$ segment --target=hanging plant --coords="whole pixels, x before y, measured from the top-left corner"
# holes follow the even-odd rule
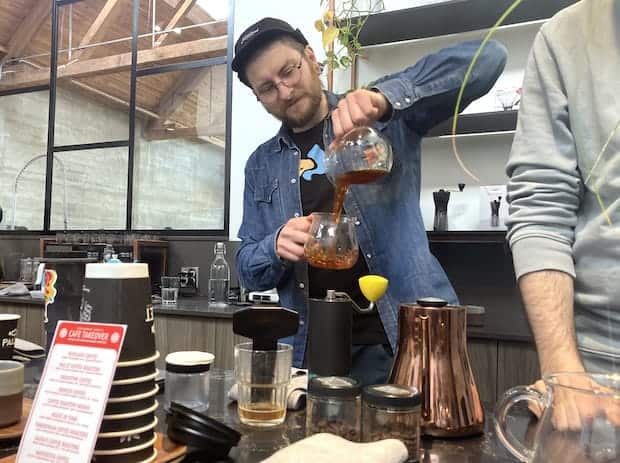
[[[347,69],[353,62],[354,58],[360,54],[361,44],[359,40],[359,36],[370,14],[378,13],[384,9],[383,0],[344,0],[337,2],[336,11],[328,9],[329,0],[321,0],[321,7],[327,8],[320,19],[315,20],[315,27],[322,35],[322,44],[327,56],[321,64],[329,66],[334,69]],[[364,7],[360,6],[362,2]]]

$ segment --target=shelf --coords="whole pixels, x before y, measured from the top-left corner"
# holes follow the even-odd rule
[[[430,243],[495,243],[506,244],[506,230],[502,230],[492,231],[427,231],[427,236]]]
[[[362,46],[367,46],[432,37],[490,28],[508,8],[514,0],[448,0],[442,3],[404,9],[374,14],[369,17],[360,34],[359,40]],[[547,19],[551,17],[560,10],[577,2],[577,0],[524,0],[507,18],[504,25]]]
[[[456,133],[460,135],[467,134],[473,134],[505,132],[510,132],[516,130],[518,110],[508,110],[506,111],[500,111],[480,113],[464,114],[459,116]],[[451,135],[453,118],[450,119],[434,127],[427,133],[426,137],[437,137]]]

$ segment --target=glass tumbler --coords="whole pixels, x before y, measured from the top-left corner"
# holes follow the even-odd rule
[[[234,350],[234,366],[238,392],[238,412],[241,423],[252,426],[261,427],[275,426],[284,422],[286,416],[287,398],[287,389],[290,382],[292,359],[292,345],[278,343],[276,350],[253,350],[252,342],[237,344]]]

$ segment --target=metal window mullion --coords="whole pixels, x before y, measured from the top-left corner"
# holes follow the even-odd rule
[[[227,70],[226,74],[227,78],[226,87],[226,113],[225,117],[226,123],[225,141],[226,145],[225,150],[225,179],[224,232],[227,240],[229,238],[230,214],[230,188],[231,166],[231,145],[232,113],[232,81],[233,77],[231,65],[233,57],[234,41],[234,14],[235,0],[229,0],[228,16],[227,23]]]
[[[224,55],[219,57],[209,58],[198,60],[189,61],[165,65],[157,65],[148,68],[137,70],[136,75],[140,77],[183,70],[187,70],[199,68],[204,68],[213,66],[226,64],[228,60]]]
[[[132,227],[133,195],[133,179],[134,165],[135,143],[135,127],[136,105],[136,79],[138,47],[139,0],[133,0],[132,42],[131,78],[130,79],[130,97],[129,130],[128,163],[127,195],[126,212],[126,229],[131,231]]]
[[[54,146],[53,149],[54,152],[82,151],[88,150],[103,149],[129,147],[129,140],[114,140],[116,141],[101,142],[97,142],[81,144],[67,145],[62,145]]]
[[[60,2],[53,0],[48,0],[53,2],[51,23],[52,21],[51,42],[50,75],[49,90],[48,123],[47,157],[46,162],[45,195],[43,232],[50,232],[52,199],[52,188],[54,153],[55,120],[56,100],[57,71],[58,57],[58,10]]]

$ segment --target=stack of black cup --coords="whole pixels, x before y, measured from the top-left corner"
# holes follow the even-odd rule
[[[156,352],[151,297],[151,289],[147,264],[88,264],[86,268],[80,316],[81,321],[124,324],[128,326],[95,448],[93,461],[99,463],[121,462],[126,463],[145,463],[154,461],[157,455],[154,445],[156,439],[155,428],[157,421],[155,414],[158,404],[155,397],[159,389],[155,382],[157,375],[155,362],[160,353]]]

